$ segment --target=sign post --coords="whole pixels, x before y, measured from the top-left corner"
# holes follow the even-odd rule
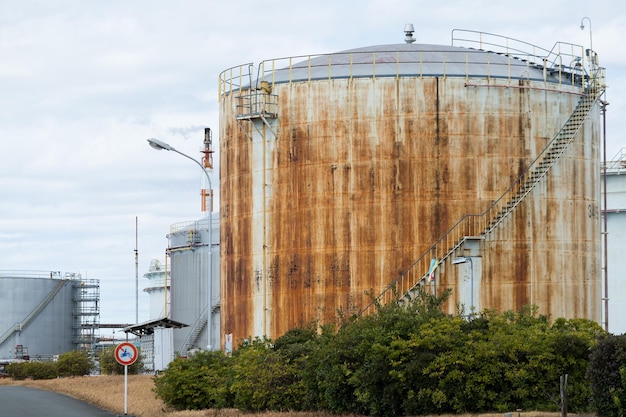
[[[124,415],[127,415],[127,402],[128,370],[128,366],[133,364],[137,360],[138,356],[138,351],[135,345],[129,342],[122,342],[116,346],[115,351],[115,358],[118,363],[124,366]]]

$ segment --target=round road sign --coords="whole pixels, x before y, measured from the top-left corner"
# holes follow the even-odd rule
[[[115,349],[115,357],[116,361],[122,365],[128,366],[134,363],[137,359],[138,355],[138,351],[135,345],[131,343],[127,342],[123,342],[118,345]]]

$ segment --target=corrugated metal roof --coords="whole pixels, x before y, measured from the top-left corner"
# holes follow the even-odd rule
[[[544,80],[544,68],[541,62],[530,62],[507,54],[454,46],[423,44],[405,44],[371,46],[347,50],[325,55],[317,55],[274,71],[272,82],[277,83],[321,79],[364,77],[373,77],[419,76],[480,77],[487,76],[497,78]],[[559,82],[558,77],[547,70],[545,76],[547,82]]]

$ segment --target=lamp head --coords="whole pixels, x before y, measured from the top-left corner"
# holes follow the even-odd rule
[[[157,150],[167,150],[169,151],[173,149],[170,145],[155,138],[151,138],[147,139],[148,142],[151,147]]]
[[[583,30],[585,29],[584,21],[585,19],[589,20],[590,26],[591,24],[591,19],[588,17],[586,16],[582,18],[580,24],[580,29]]]

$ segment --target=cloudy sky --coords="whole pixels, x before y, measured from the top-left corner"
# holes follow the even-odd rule
[[[200,218],[199,188],[203,172],[188,160],[168,151],[156,152],[147,146],[146,137],[157,137],[189,155],[200,157],[204,127],[213,128],[215,149],[219,149],[217,80],[221,71],[240,64],[281,57],[332,52],[365,46],[403,42],[405,23],[414,23],[417,42],[449,45],[453,28],[467,29],[500,34],[549,49],[558,41],[594,46],[601,65],[607,68],[607,129],[609,158],[626,146],[626,75],[626,7],[621,0],[529,0],[522,2],[482,0],[375,0],[258,1],[178,0],[0,0],[0,270],[29,270],[75,272],[101,281],[101,323],[133,323],[135,318],[135,235],[138,230],[140,302],[139,321],[147,320],[149,305],[142,289],[148,284],[143,275],[154,257],[163,261],[170,224]],[[585,15],[593,22],[581,31],[579,22]],[[217,186],[217,168],[212,176]]]

